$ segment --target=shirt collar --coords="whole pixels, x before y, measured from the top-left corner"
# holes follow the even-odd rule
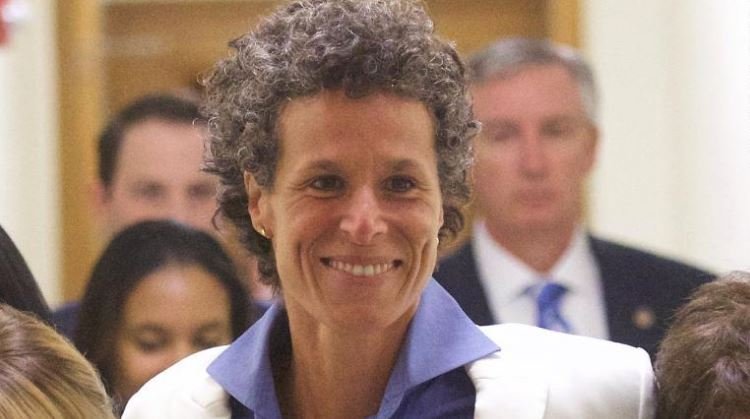
[[[531,285],[535,284],[540,275],[496,242],[490,235],[483,221],[476,221],[473,227],[472,242],[475,251],[479,276],[484,288],[489,294],[492,300],[500,302],[501,307],[519,298]]]
[[[384,400],[377,417],[389,417],[398,408],[401,400],[408,390],[427,381],[499,350],[498,346],[492,341],[469,319],[456,302],[436,281],[430,280],[421,298],[420,304],[411,325],[386,389]]]
[[[479,220],[473,226],[472,243],[475,249],[480,278],[484,286],[492,296],[494,301],[500,301],[506,304],[519,298],[541,279],[550,278],[563,285],[570,291],[583,287],[589,287],[591,280],[596,278],[596,264],[585,232],[581,226],[577,227],[569,245],[562,255],[549,272],[537,272],[496,242],[490,235],[483,221]]]
[[[409,328],[389,381],[377,417],[387,417],[397,409],[405,393],[410,389],[431,379],[483,357],[499,349],[463,312],[453,298],[431,278],[422,294],[419,306]],[[286,314],[281,304],[275,303],[260,320],[241,336],[208,367],[208,373],[233,397],[260,416],[274,418],[280,416],[270,362],[271,342],[282,339],[271,339],[275,335],[283,338],[282,332],[287,334],[285,344],[289,345]]]
[[[207,369],[208,373],[228,393],[238,401],[253,411],[257,417],[272,418],[281,418],[281,414],[278,406],[270,360],[271,342],[276,329],[286,329],[286,315],[281,302],[273,304],[255,324],[232,343]]]
[[[597,283],[598,272],[596,266],[596,262],[590,247],[590,242],[586,234],[583,229],[579,227],[575,231],[570,243],[566,250],[550,271],[549,277],[563,285],[570,291],[574,290],[576,291],[589,288]]]

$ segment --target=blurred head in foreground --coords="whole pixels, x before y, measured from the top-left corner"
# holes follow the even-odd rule
[[[19,310],[33,313],[43,320],[48,321],[50,316],[49,309],[37,284],[29,268],[19,250],[4,229],[0,225],[0,303],[5,303]]]
[[[660,391],[659,398],[658,419],[710,419],[714,418],[737,419],[750,419],[750,273],[737,271],[729,274],[711,283],[704,285],[693,294],[690,301],[679,310],[672,325],[661,344],[656,363],[656,372]]]
[[[51,328],[30,315],[20,312],[5,304],[0,304],[0,417],[18,419],[109,418],[114,418],[112,406],[96,371],[89,363],[74,347]]]

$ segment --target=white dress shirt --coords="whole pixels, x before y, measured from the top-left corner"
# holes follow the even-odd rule
[[[562,298],[561,307],[561,314],[569,323],[574,334],[605,339],[609,338],[606,310],[600,277],[600,273],[585,233],[580,227],[576,230],[569,246],[549,272],[536,272],[492,239],[482,220],[475,222],[472,238],[479,277],[486,293],[490,308],[494,316],[504,323],[509,322],[536,325],[536,303],[533,296],[526,291],[534,285],[547,278],[564,285],[568,290]]]

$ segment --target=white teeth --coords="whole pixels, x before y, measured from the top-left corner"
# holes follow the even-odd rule
[[[349,273],[355,276],[360,276],[371,277],[391,270],[393,267],[393,263],[388,263],[365,265],[358,265],[332,260],[328,262],[329,266],[337,270]]]

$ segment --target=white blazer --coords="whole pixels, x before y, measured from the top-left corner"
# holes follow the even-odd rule
[[[476,419],[652,419],[654,415],[654,380],[649,356],[641,349],[597,339],[564,334],[519,324],[503,324],[481,328],[502,350],[467,365],[466,369],[477,390],[475,413]],[[228,394],[206,373],[206,368],[228,346],[223,346],[203,351],[184,359],[152,379],[132,397],[123,414],[124,419],[229,419]]]

